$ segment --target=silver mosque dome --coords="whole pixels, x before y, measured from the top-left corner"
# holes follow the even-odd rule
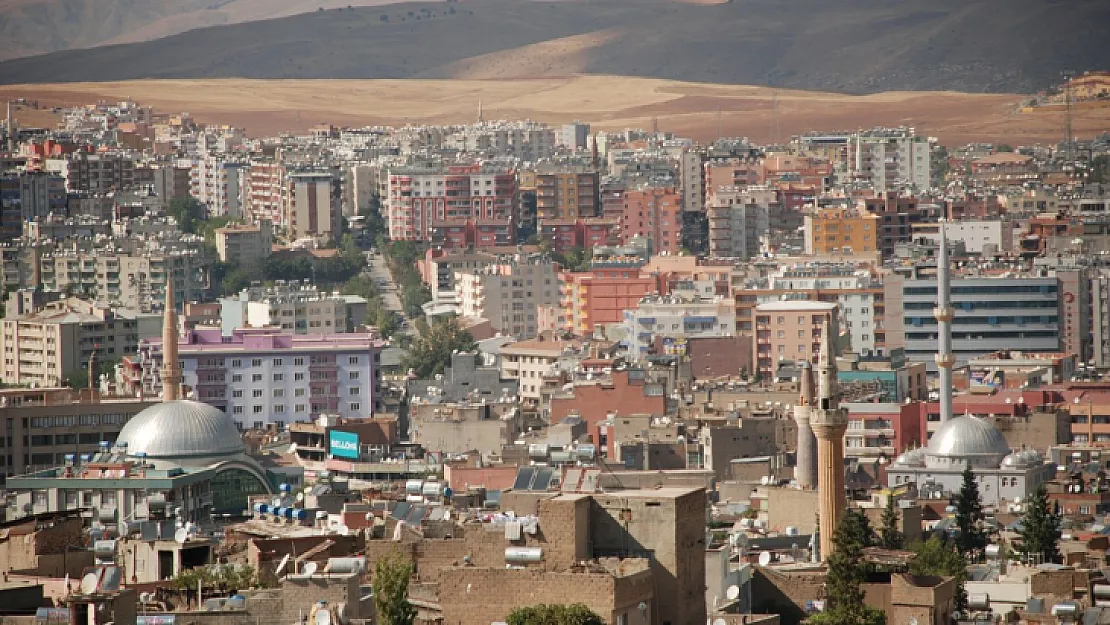
[[[970,415],[951,418],[937,430],[929,442],[927,455],[931,457],[951,459],[971,459],[988,460],[994,457],[995,467],[1005,457],[1010,454],[1010,448],[1004,437],[993,424],[986,420]]]
[[[895,464],[905,466],[919,467],[924,466],[926,448],[916,448],[903,453],[896,459]]]
[[[129,455],[134,456],[142,452],[151,459],[170,458],[217,457],[245,453],[245,445],[233,420],[221,410],[205,403],[188,400],[176,400],[160,403],[146,408],[130,420],[122,429],[117,440],[117,447],[125,444]]]

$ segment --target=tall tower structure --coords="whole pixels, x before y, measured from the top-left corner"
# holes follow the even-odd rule
[[[954,310],[950,302],[950,265],[944,219],[939,226],[939,245],[937,267],[937,306],[934,310],[934,315],[938,323],[938,349],[935,359],[938,366],[940,401],[940,419],[942,424],[952,418],[953,393],[952,382],[952,369],[955,363],[955,357],[952,352],[951,333]]]
[[[9,99],[6,104],[6,124],[7,146],[7,150],[10,152],[14,152],[15,148],[15,129],[14,120],[12,112],[12,103]]]
[[[817,441],[811,426],[811,412],[814,406],[816,397],[812,368],[808,360],[803,366],[799,383],[800,397],[794,408],[794,416],[797,426],[796,465],[795,478],[801,488],[810,489],[817,487],[818,483],[817,466]]]
[[[847,411],[839,407],[839,392],[831,332],[832,325],[827,323],[824,329],[818,365],[818,394],[816,402],[810,413],[810,420],[817,442],[820,555],[823,562],[834,551],[833,535],[846,509],[844,459],[844,435],[847,428]]]
[[[163,402],[177,401],[180,397],[180,387],[182,379],[179,363],[178,350],[178,322],[175,307],[172,276],[167,276],[164,317],[163,324],[163,362],[161,375],[163,387]]]

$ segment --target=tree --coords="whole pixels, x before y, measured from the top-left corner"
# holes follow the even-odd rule
[[[1061,516],[1059,510],[1050,505],[1045,487],[1042,483],[1026,503],[1019,531],[1020,543],[1016,549],[1026,563],[1054,563],[1060,561],[1059,542],[1061,535]]]
[[[871,531],[866,518],[860,511],[849,510],[841,520],[835,531],[833,539],[835,550],[827,558],[828,573],[825,588],[825,611],[808,621],[817,625],[886,625],[886,616],[882,611],[865,604],[862,585],[870,572],[870,566],[862,563],[862,550],[867,544],[860,539],[868,535],[861,530]]]
[[[585,604],[578,603],[569,605],[552,604],[548,605],[544,604],[533,606],[515,608],[508,616],[506,620],[507,625],[603,625],[605,621],[602,617],[592,611]]]
[[[1003,143],[1001,143],[996,146],[995,153],[1011,153],[1015,151],[1011,145]]]
[[[948,576],[956,578],[957,588],[955,599],[955,611],[961,611],[966,607],[967,595],[964,583],[967,578],[967,565],[962,553],[954,545],[938,535],[933,535],[927,541],[917,544],[914,550],[916,555],[909,565],[910,572],[915,575]]]
[[[168,210],[169,215],[174,217],[180,230],[185,233],[196,233],[200,223],[206,219],[206,209],[205,205],[195,198],[191,197],[177,198],[171,201]]]
[[[959,532],[956,538],[956,544],[959,550],[970,558],[975,558],[984,550],[988,542],[984,524],[985,519],[975,476],[970,467],[966,466],[962,476],[963,482],[956,503],[956,524]]]
[[[905,536],[898,528],[900,517],[896,504],[896,497],[891,493],[887,498],[887,502],[881,517],[880,542],[883,548],[890,549],[903,549]]]
[[[98,383],[96,385],[99,389],[99,380],[101,375],[106,375],[110,378],[114,377],[115,367],[119,362],[119,358],[113,359],[101,359],[98,351],[98,358],[96,362],[96,368],[94,380]],[[89,385],[89,373],[86,367],[73,372],[66,380],[66,385],[74,389],[86,389]]]
[[[398,551],[376,561],[372,583],[375,606],[377,610],[377,622],[382,625],[412,625],[416,617],[417,611],[409,601],[407,595],[409,580],[412,574],[412,565]]]
[[[418,379],[426,379],[443,372],[451,362],[452,354],[457,351],[475,351],[476,344],[470,332],[462,328],[457,319],[449,317],[439,317],[429,324],[410,348],[402,363],[403,369],[413,369]]]

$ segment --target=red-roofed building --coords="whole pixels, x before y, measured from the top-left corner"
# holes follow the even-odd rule
[[[645,371],[636,369],[613,372],[609,379],[577,384],[568,394],[557,394],[551,398],[550,421],[556,424],[571,415],[578,415],[587,426],[587,430],[600,445],[600,435],[598,424],[612,414],[624,415],[637,414],[662,415],[666,412],[666,397],[662,385],[647,383]]]

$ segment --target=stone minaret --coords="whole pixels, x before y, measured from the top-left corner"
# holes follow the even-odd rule
[[[795,477],[800,487],[806,489],[811,489],[817,487],[817,442],[810,424],[811,412],[815,402],[815,392],[812,367],[809,362],[805,362],[799,380],[800,395],[799,400],[794,409],[794,418],[797,424],[797,441],[796,450],[797,462]]]
[[[953,395],[952,378],[952,368],[955,362],[955,357],[952,352],[951,333],[954,310],[950,302],[950,266],[944,220],[939,225],[939,243],[937,267],[937,290],[938,304],[934,311],[934,315],[938,323],[938,349],[935,359],[938,366],[940,399],[940,418],[942,424],[952,418]]]
[[[180,395],[181,375],[179,367],[178,350],[178,322],[175,307],[172,275],[167,276],[164,317],[163,324],[163,363],[161,376],[163,387],[163,401],[168,402],[178,400]]]
[[[823,334],[818,366],[818,395],[816,404],[810,411],[811,426],[817,439],[820,556],[823,561],[832,553],[834,533],[846,509],[844,459],[844,444],[843,439],[847,426],[847,411],[839,407],[838,398],[839,393],[832,339],[832,322],[826,324]]]

